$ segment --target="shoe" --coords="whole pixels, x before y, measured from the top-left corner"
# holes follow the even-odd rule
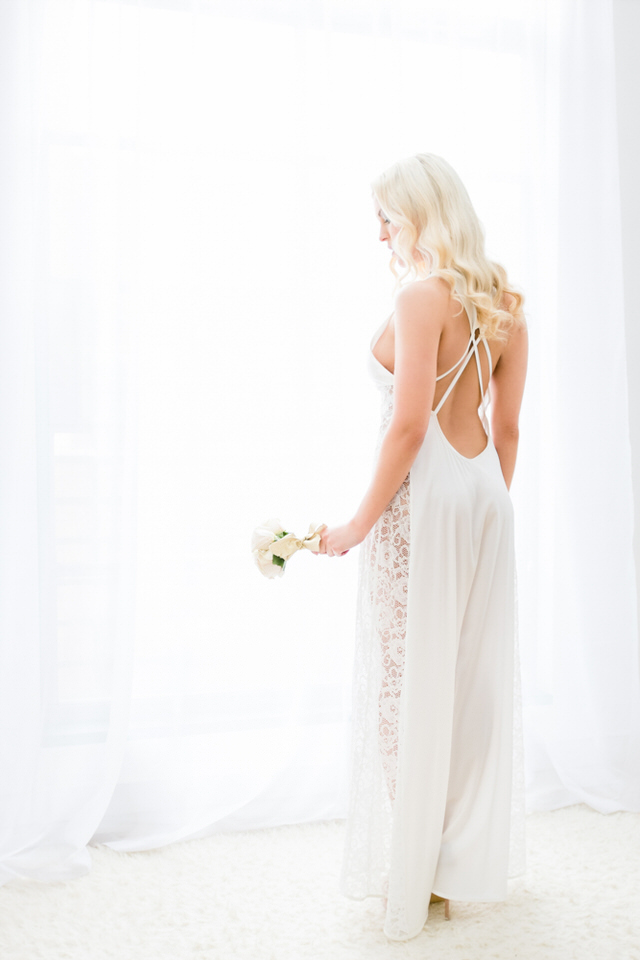
[[[450,900],[439,896],[434,894],[431,894],[430,902],[440,902],[444,900],[444,912],[445,920],[450,921]],[[385,896],[383,899],[383,908],[386,912],[387,906],[387,899]]]
[[[444,914],[446,920],[450,920],[450,903],[449,899],[441,897],[438,895],[431,893],[430,903],[444,901]]]

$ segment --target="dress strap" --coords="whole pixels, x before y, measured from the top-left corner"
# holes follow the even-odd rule
[[[465,353],[457,363],[449,370],[435,380],[441,379],[459,366],[460,368],[443,395],[434,412],[437,415],[464,371],[471,357],[475,355],[481,396],[480,415],[485,431],[489,434],[489,426],[486,412],[489,400],[489,392],[488,388],[492,373],[492,360],[489,346],[485,337],[476,337],[477,323],[477,315],[475,307],[472,302],[467,310],[471,330],[470,337]],[[481,341],[484,345],[488,360],[488,381],[486,394],[484,389],[480,357],[478,346]]]
[[[450,368],[445,372],[436,377],[436,382],[443,379],[455,370],[465,359],[473,343],[474,338],[472,325],[470,323],[471,329],[470,338],[460,359]],[[427,279],[429,279],[434,275],[430,273]]]
[[[440,375],[436,377],[436,382],[444,378],[449,374],[454,371],[465,358],[473,342],[473,335],[471,335],[463,354],[457,362],[448,370]]]
[[[466,353],[458,363],[462,364],[456,375],[451,382],[437,406],[434,412],[437,415],[461,376],[474,353],[477,353],[477,342],[473,340],[469,342],[474,344],[469,350],[469,346]]]
[[[493,367],[492,358],[489,346],[486,338],[482,338],[482,341],[484,344],[489,364],[489,379],[491,378]]]
[[[488,380],[486,393],[482,393],[481,410],[481,418],[486,432],[489,434],[490,432],[487,415],[486,411],[491,401],[490,388],[493,366],[492,358],[489,345],[486,338],[482,338],[488,361]]]

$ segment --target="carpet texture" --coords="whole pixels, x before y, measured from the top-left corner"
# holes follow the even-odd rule
[[[345,899],[337,889],[345,822],[333,821],[206,837],[146,852],[117,853],[104,846],[91,847],[93,871],[78,880],[50,883],[16,879],[0,888],[0,960],[246,960],[376,960],[380,958],[434,958],[446,960],[640,960],[640,814],[620,813],[605,816],[579,805],[527,818],[528,867],[526,876],[511,882],[509,899],[499,904],[451,903],[451,922],[445,922],[442,903],[435,904],[422,934],[407,943],[390,943],[382,933],[382,904],[374,898],[359,903]]]

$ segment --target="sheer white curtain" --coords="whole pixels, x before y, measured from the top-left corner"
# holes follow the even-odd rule
[[[443,154],[459,169],[486,227],[489,248],[527,293],[533,351],[515,496],[519,527],[521,644],[524,664],[530,807],[541,808],[584,800],[599,810],[640,809],[638,685],[618,215],[610,10],[607,2],[515,3],[310,3],[286,12],[279,4],[78,0],[8,0],[0,9],[2,83],[2,467],[0,743],[2,826],[0,882],[16,876],[64,879],[89,869],[88,842],[139,850],[215,831],[344,816],[357,550],[338,561],[296,555],[282,580],[265,582],[252,564],[248,543],[253,525],[275,515],[298,533],[313,520],[338,523],[352,515],[370,479],[379,407],[363,362],[371,334],[390,310],[391,282],[371,207],[368,182],[384,165],[421,149]]]
[[[538,116],[531,119],[538,128],[530,160],[540,173],[531,180],[531,199],[540,212],[527,220],[533,239],[531,289],[533,355],[516,500],[520,529],[520,619],[524,650],[525,714],[529,804],[534,809],[551,808],[582,800],[599,811],[640,810],[640,709],[635,574],[632,549],[633,512],[626,376],[612,13],[609,2],[547,3],[544,57],[538,58]]]

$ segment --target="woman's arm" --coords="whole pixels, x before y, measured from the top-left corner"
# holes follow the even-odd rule
[[[338,556],[362,541],[381,515],[407,476],[422,444],[428,427],[435,389],[438,346],[447,313],[449,289],[445,282],[439,280],[428,284],[414,283],[401,288],[395,299],[394,403],[392,417],[382,442],[372,481],[352,519],[343,526],[325,529],[322,534],[320,552]]]
[[[499,457],[501,467],[507,488],[510,488],[515,467],[519,436],[519,417],[526,376],[528,353],[528,337],[526,325],[522,323],[514,327],[508,342],[499,359],[491,381],[491,423],[493,442]]]

